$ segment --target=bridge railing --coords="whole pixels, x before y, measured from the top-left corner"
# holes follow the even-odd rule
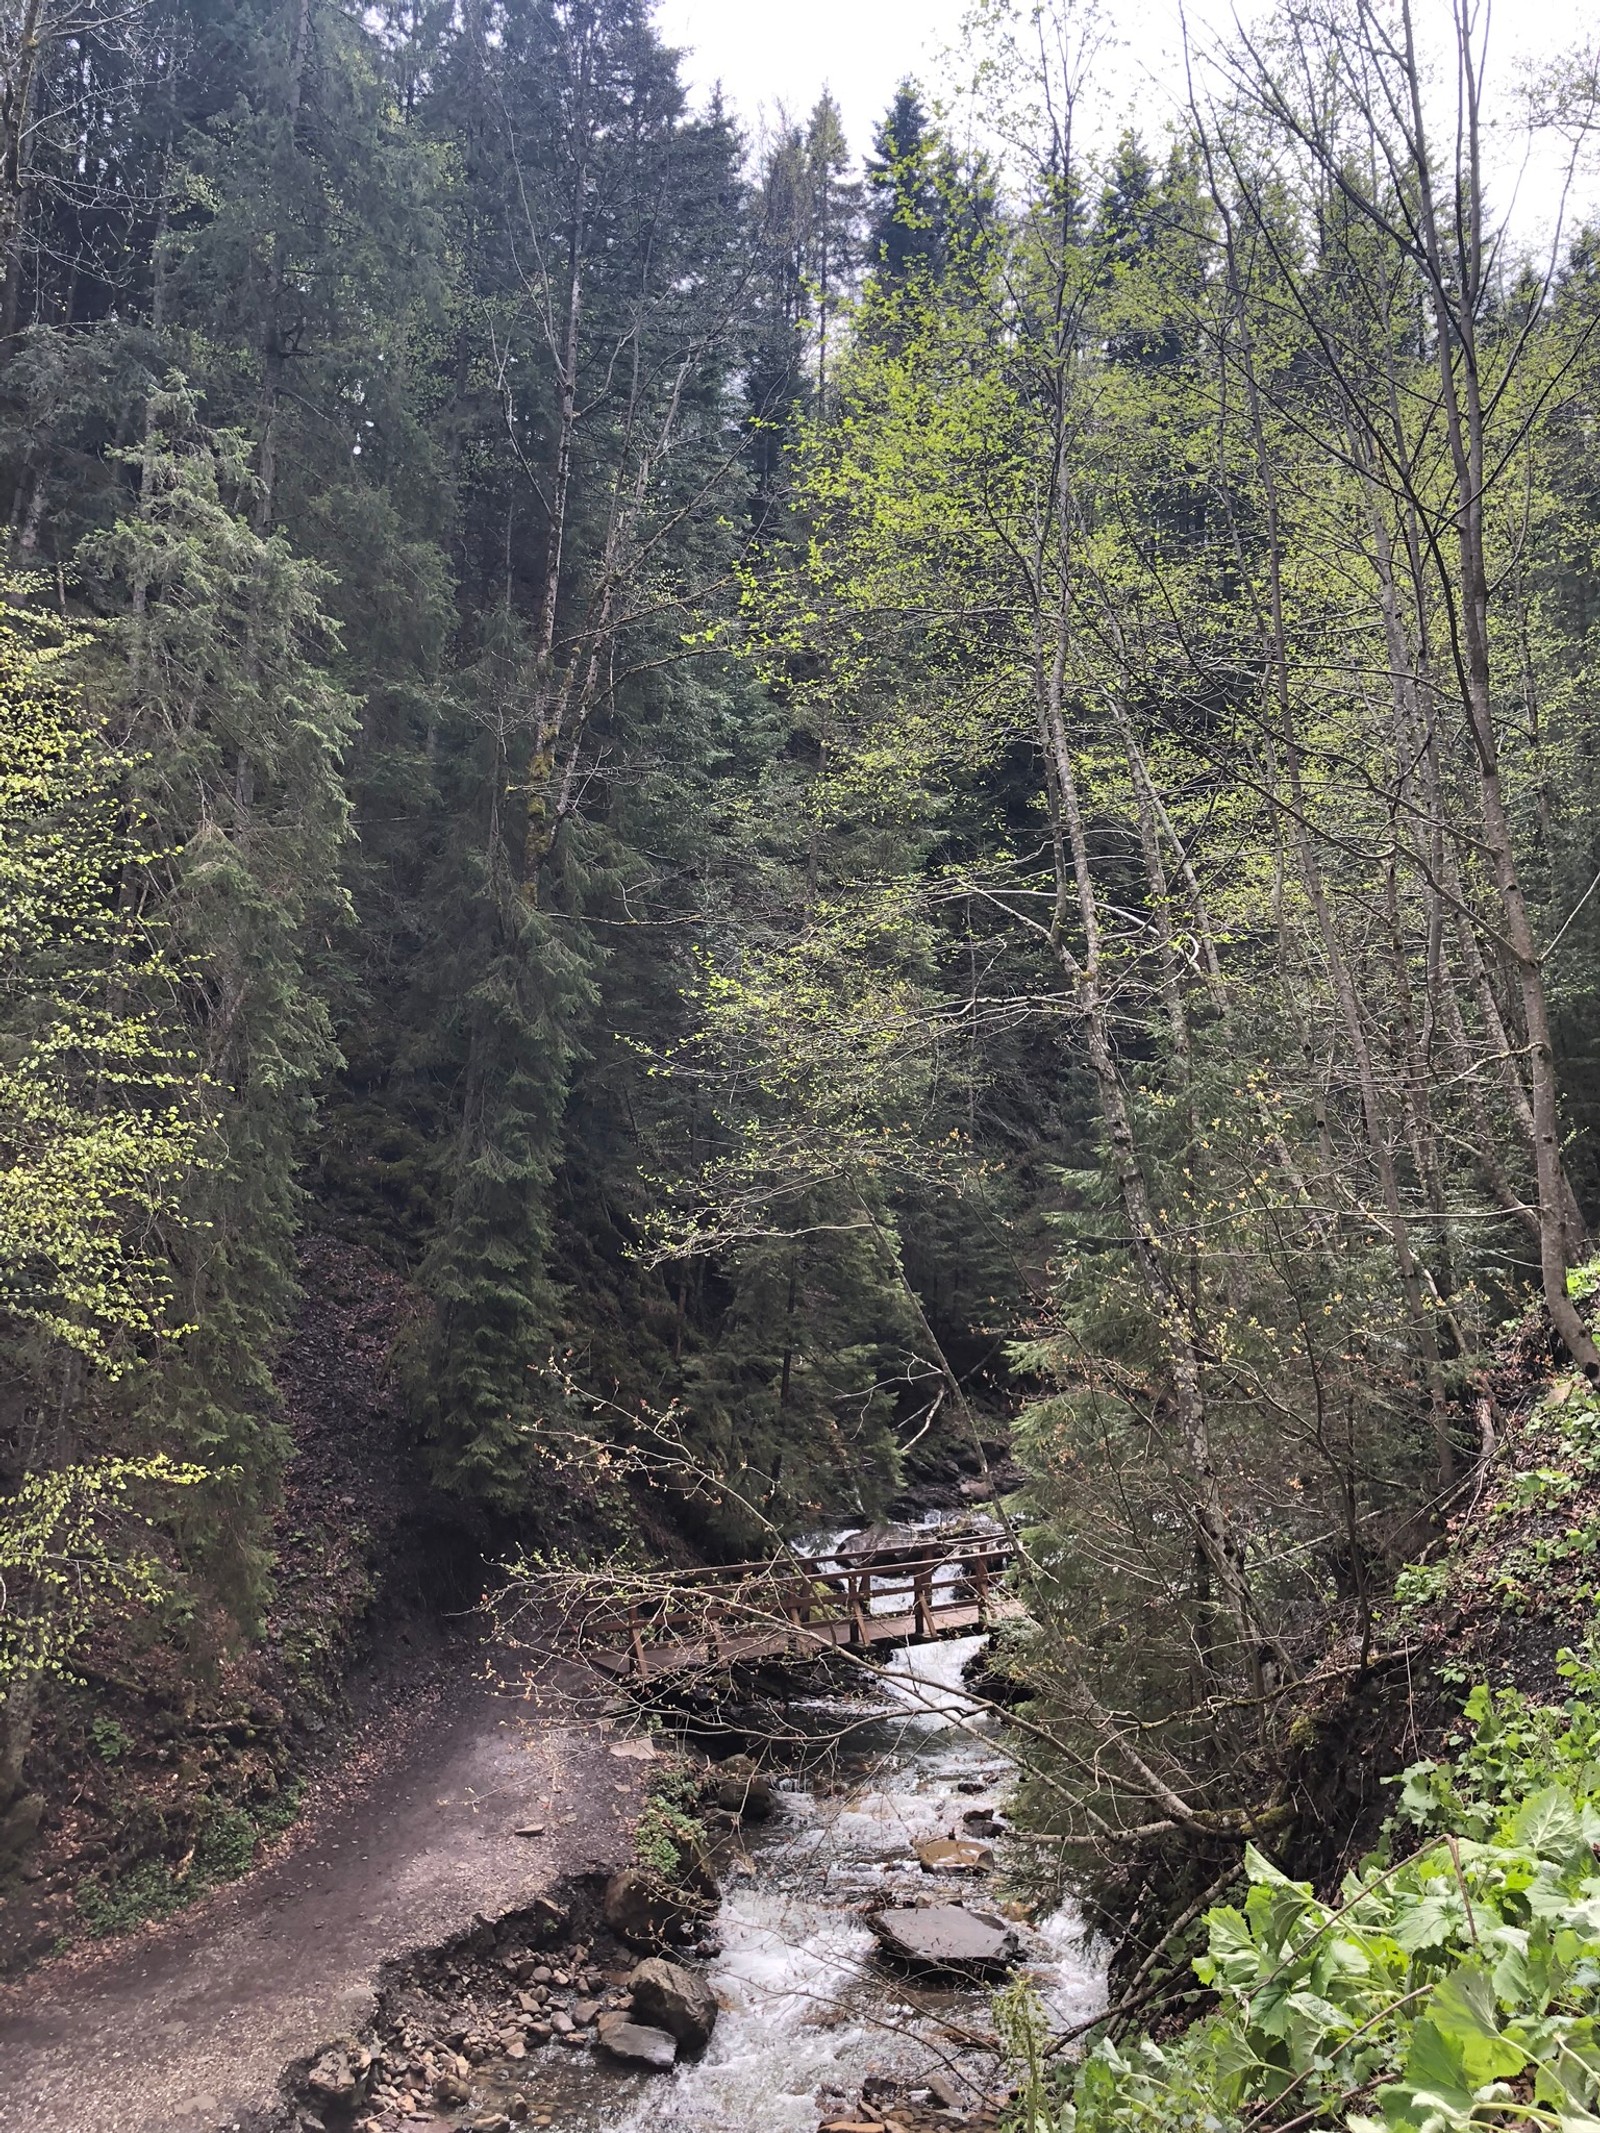
[[[592,1590],[582,1611],[579,1644],[611,1671],[640,1676],[683,1667],[715,1666],[740,1657],[808,1656],[841,1643],[858,1649],[893,1638],[932,1639],[958,1614],[964,1622],[986,1618],[1015,1554],[1009,1542],[985,1538],[941,1542],[920,1550],[895,1549],[889,1557],[790,1556],[630,1579],[611,1592]]]

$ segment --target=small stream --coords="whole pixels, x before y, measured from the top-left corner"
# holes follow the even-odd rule
[[[963,2104],[974,2103],[997,2081],[995,2061],[947,2036],[945,2024],[989,2033],[988,1989],[935,1987],[884,1968],[860,1908],[914,1900],[993,1904],[984,1877],[926,1874],[912,1848],[921,1839],[969,1834],[963,1815],[1002,1804],[1010,1772],[988,1720],[962,1691],[962,1673],[985,1639],[968,1637],[896,1651],[888,1663],[881,1702],[798,1701],[788,1707],[823,1744],[782,1786],[778,1813],[736,1837],[720,1861],[724,1894],[714,1933],[723,1950],[707,1967],[722,2010],[709,2050],[668,2076],[624,2073],[601,2054],[542,2053],[516,2074],[534,2125],[568,2133],[813,2133],[820,2118],[854,2103],[869,2075],[923,2076],[936,2067],[957,2083]],[[1061,2027],[1083,2021],[1105,2003],[1102,1971],[1069,1909],[1019,1927],[1027,1971]]]

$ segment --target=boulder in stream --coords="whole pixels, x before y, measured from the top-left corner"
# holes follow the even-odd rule
[[[599,2044],[610,2054],[629,2063],[640,2065],[655,2071],[671,2071],[677,2056],[677,2039],[665,2030],[633,2021],[628,2015],[619,2011],[603,2014],[599,2021]]]
[[[703,1976],[662,1958],[652,1958],[638,1965],[629,1978],[633,2013],[640,2022],[670,2032],[684,2049],[698,2052],[709,2042],[718,2014],[717,2001]]]
[[[924,1908],[899,1908],[872,1913],[867,1921],[886,1956],[916,1969],[982,1976],[1000,1974],[1017,1962],[1021,1947],[1014,1932],[997,1916],[956,1905],[941,1905]]]
[[[932,1873],[976,1873],[994,1866],[993,1848],[972,1838],[940,1838],[916,1843],[915,1850],[923,1870]]]
[[[636,1947],[651,1948],[678,1937],[702,1909],[684,1891],[639,1868],[628,1867],[610,1877],[602,1897],[605,1924],[622,1939]]]
[[[836,1549],[836,1561],[852,1565],[869,1561],[883,1568],[927,1561],[932,1557],[957,1551],[962,1543],[984,1543],[1004,1538],[1005,1530],[998,1520],[984,1512],[972,1512],[942,1519],[931,1525],[882,1524],[864,1528],[843,1538]]]
[[[730,1757],[712,1772],[706,1788],[719,1809],[736,1814],[745,1821],[763,1821],[770,1817],[776,1805],[775,1793],[771,1782],[759,1769],[751,1757],[741,1754]]]

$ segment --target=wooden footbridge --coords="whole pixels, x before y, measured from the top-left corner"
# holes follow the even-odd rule
[[[617,1678],[643,1681],[740,1664],[813,1659],[831,1650],[918,1643],[988,1629],[1024,1611],[1002,1585],[1016,1552],[1008,1537],[932,1536],[925,1541],[895,1537],[857,1554],[810,1557],[788,1554],[771,1560],[666,1574],[610,1595],[595,1595],[583,1612],[579,1644],[590,1664]]]

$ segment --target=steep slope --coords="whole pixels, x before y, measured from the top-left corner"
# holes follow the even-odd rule
[[[406,1282],[358,1246],[313,1236],[302,1249],[303,1301],[295,1333],[278,1360],[279,1414],[293,1444],[270,1537],[276,1570],[264,1637],[246,1647],[204,1608],[175,1605],[159,1620],[107,1623],[74,1668],[78,1682],[51,1704],[33,1763],[40,1837],[0,1915],[0,1957],[9,1968],[84,1934],[121,1930],[176,1909],[248,1868],[260,1839],[293,1819],[305,1779],[337,1754],[348,1722],[366,1723],[432,1692],[458,1655],[439,1627],[439,1609],[472,1597],[478,1557],[456,1516],[417,1479],[390,1356],[419,1306]]]

